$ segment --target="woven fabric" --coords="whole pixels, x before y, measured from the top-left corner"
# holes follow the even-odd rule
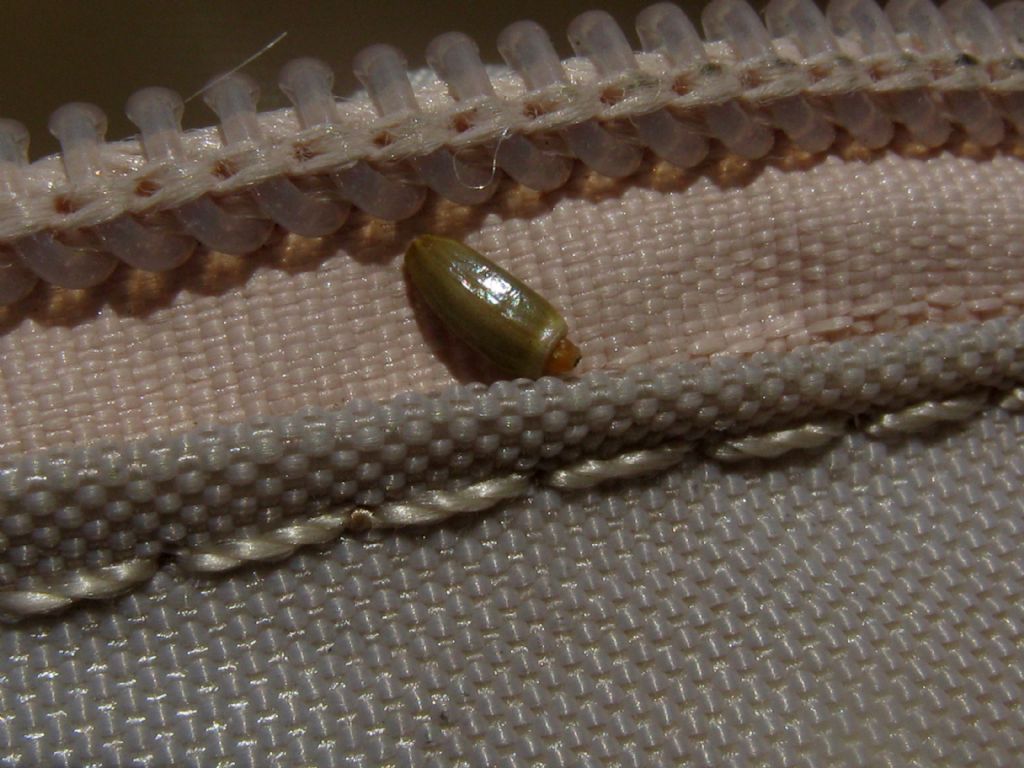
[[[0,345],[0,455],[86,444],[97,439],[120,440],[293,414],[305,406],[337,408],[354,398],[386,399],[405,391],[433,392],[452,382],[495,377],[440,330],[432,317],[414,308],[399,263],[410,238],[426,231],[464,239],[527,281],[562,309],[584,356],[579,372],[620,370],[723,354],[744,355],[760,350],[781,352],[813,343],[901,330],[925,322],[940,324],[1019,315],[1024,301],[1024,164],[1008,152],[975,159],[952,151],[917,159],[891,151],[864,162],[834,155],[804,165],[792,156],[747,166],[726,160],[694,178],[658,165],[629,183],[612,183],[581,173],[569,187],[546,197],[507,187],[489,204],[470,209],[439,203],[412,220],[393,226],[370,221],[320,243],[287,238],[252,258],[201,254],[167,276],[124,271],[115,283],[90,292],[40,291],[34,301],[4,313]]]
[[[1024,418],[995,409],[950,432],[888,443],[853,433],[827,452],[799,460],[728,467],[700,458],[653,479],[578,495],[542,490],[491,515],[424,530],[343,540],[327,552],[308,552],[279,565],[205,583],[166,570],[142,591],[108,606],[81,609],[48,623],[5,630],[0,637],[0,757],[5,765],[579,765],[1019,765],[1024,757],[1023,665],[1024,515]]]
[[[70,574],[140,559],[151,564],[162,554],[226,553],[234,559],[241,541],[248,562],[282,557],[281,544],[310,534],[289,534],[269,547],[254,542],[323,515],[338,516],[330,526],[338,536],[356,513],[365,525],[390,526],[440,520],[457,512],[478,511],[510,497],[485,491],[487,504],[477,505],[469,485],[495,478],[543,476],[596,459],[610,461],[632,451],[677,446],[724,455],[749,439],[769,440],[785,450],[816,448],[823,443],[785,438],[785,430],[824,422],[839,426],[825,435],[829,440],[855,427],[906,433],[942,421],[967,419],[978,409],[973,398],[992,390],[1006,391],[1024,379],[1024,321],[995,320],[942,327],[920,326],[908,331],[803,348],[781,356],[764,352],[745,358],[725,357],[661,367],[640,366],[626,373],[593,372],[571,382],[555,378],[450,388],[432,397],[409,392],[383,404],[357,400],[336,411],[304,411],[296,415],[175,436],[157,435],[129,444],[107,441],[70,451],[38,452],[0,462],[0,585],[21,590],[46,590]],[[65,587],[58,593],[102,597],[109,589]],[[455,491],[468,501],[435,504],[435,490]],[[935,409],[909,419],[898,411],[919,406]],[[949,399],[964,395],[968,401],[950,410]],[[751,451],[758,457],[779,455],[771,448]],[[0,610],[6,610],[7,593],[0,593]],[[149,573],[121,583],[135,584]],[[888,414],[875,423],[878,409]]]
[[[393,226],[356,214],[341,234],[316,243],[281,234],[269,247],[244,259],[200,252],[180,269],[160,275],[121,270],[104,286],[83,292],[46,288],[0,314],[0,601],[21,618],[136,586],[134,595],[28,622],[0,633],[0,763],[13,766],[200,765],[1019,765],[1024,759],[1024,559],[1022,418],[1024,333],[1024,171],[1018,137],[985,151],[960,138],[928,153],[900,138],[892,148],[870,153],[842,141],[814,158],[781,141],[765,162],[717,156],[687,174],[650,160],[628,182],[610,182],[579,168],[566,188],[541,196],[505,183],[491,202],[469,209],[433,199],[418,216]],[[562,308],[585,357],[578,380],[450,388],[452,383],[496,378],[415,305],[398,266],[410,238],[425,231],[463,239],[521,276]],[[489,114],[459,136],[441,82],[421,78],[426,111],[381,143],[364,97],[350,104],[366,131],[355,151],[387,162],[452,140],[461,150],[522,125],[552,128],[595,115],[623,119],[680,98],[655,79],[607,105],[591,71],[577,63],[557,109],[535,121],[525,109]],[[223,150],[215,128],[186,136],[194,160],[151,177],[142,206],[172,205],[204,192],[224,193],[282,171],[306,173],[352,159],[336,135],[308,133],[313,162],[300,162],[290,112],[263,118],[273,152]],[[57,159],[35,165],[25,207],[0,219],[7,234],[100,221],[138,203],[139,148],[131,142],[105,148],[118,187],[70,201]],[[367,525],[401,525],[494,507],[493,511],[431,528],[349,535],[327,549],[206,582],[181,569],[273,559],[298,547],[281,531],[355,508]],[[584,492],[589,462],[671,449],[680,451],[652,477]],[[515,490],[479,504],[416,506],[423,498],[450,499],[481,482],[513,479]],[[807,87],[797,72],[745,94],[754,102]],[[822,80],[820,94],[870,86],[849,67]],[[142,574],[102,581],[126,563]],[[907,61],[902,85],[922,67]],[[242,169],[224,180],[211,167]]]

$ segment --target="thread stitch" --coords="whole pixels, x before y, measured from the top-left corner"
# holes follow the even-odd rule
[[[988,394],[983,392],[948,399],[919,403],[891,413],[884,414],[875,421],[865,427],[866,433],[877,439],[919,433],[938,425],[966,420],[978,412],[986,405]]]
[[[726,441],[709,446],[705,451],[706,455],[723,462],[730,463],[758,458],[765,459],[772,459],[797,450],[808,450],[822,447],[840,438],[846,433],[848,419],[833,418],[792,428]]]
[[[692,449],[688,446],[677,446],[628,452],[611,459],[590,459],[582,461],[571,467],[555,470],[544,479],[545,484],[560,490],[582,490],[591,488],[603,482],[632,479],[667,469],[681,462]]]
[[[1024,411],[1024,387],[1015,387],[999,401],[999,407],[1012,412],[1019,412]]]
[[[54,584],[26,589],[0,591],[0,619],[13,620],[50,614],[61,611],[80,601],[109,599],[149,580],[156,572],[158,565],[156,560],[138,558],[96,569],[85,569],[71,574]]]

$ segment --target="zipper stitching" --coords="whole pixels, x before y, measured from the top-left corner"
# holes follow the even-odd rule
[[[775,39],[773,56],[757,61],[737,61],[725,43],[704,43],[708,62],[686,69],[672,68],[661,54],[637,53],[637,70],[615,77],[601,78],[592,63],[579,57],[562,62],[568,82],[528,94],[518,75],[508,70],[490,70],[496,98],[464,102],[452,101],[440,79],[426,76],[413,92],[423,111],[398,118],[377,115],[365,94],[337,103],[340,123],[300,130],[292,108],[258,115],[262,140],[224,146],[216,126],[182,134],[186,157],[182,163],[148,162],[138,140],[112,142],[101,146],[104,173],[89,187],[69,185],[59,154],[18,169],[24,191],[0,209],[0,240],[8,241],[42,232],[57,234],[89,229],[127,213],[141,215],[170,210],[209,194],[216,198],[244,194],[256,184],[279,177],[302,178],[335,172],[361,161],[388,169],[446,147],[458,153],[479,148],[492,155],[496,144],[514,133],[529,136],[560,132],[589,120],[615,124],[617,134],[639,143],[632,119],[669,107],[675,116],[699,121],[701,110],[733,100],[763,123],[772,123],[769,105],[790,97],[810,97],[818,107],[829,98],[857,92],[879,100],[926,88],[931,98],[971,89],[995,100],[1024,93],[1024,62],[1018,57],[980,62],[955,51],[866,55],[853,39],[838,37],[839,52],[796,61],[791,41]],[[144,224],[157,229],[168,225],[150,218]]]

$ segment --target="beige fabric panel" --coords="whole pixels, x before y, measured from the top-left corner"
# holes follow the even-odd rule
[[[92,292],[40,291],[33,302],[0,315],[0,453],[8,454],[106,439],[134,438],[293,413],[305,406],[338,407],[353,398],[385,399],[406,390],[435,391],[455,379],[486,379],[494,375],[412,305],[399,263],[410,237],[426,231],[463,238],[524,278],[563,310],[585,355],[580,371],[628,369],[644,363],[668,363],[720,353],[778,352],[812,343],[900,329],[923,322],[948,323],[1019,314],[1024,301],[1024,163],[1004,151],[982,159],[946,152],[924,160],[890,151],[866,161],[831,155],[804,166],[793,156],[738,168],[734,158],[692,178],[659,165],[626,184],[581,174],[567,188],[544,198],[512,187],[476,210],[436,202],[412,221],[390,226],[366,219],[338,237],[319,242],[288,238],[247,259],[207,253],[166,276],[122,271],[113,284]]]

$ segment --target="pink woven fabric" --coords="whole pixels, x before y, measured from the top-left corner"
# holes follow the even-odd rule
[[[334,407],[354,398],[382,399],[406,390],[432,391],[452,381],[489,378],[492,373],[413,306],[399,265],[410,237],[427,231],[464,239],[525,279],[562,309],[585,356],[580,370],[625,368],[647,362],[666,363],[718,353],[752,353],[893,330],[924,322],[946,323],[1020,314],[1024,300],[1024,164],[1008,150],[980,158],[955,150],[924,159],[887,151],[867,161],[834,154],[806,166],[797,155],[776,157],[765,165],[710,164],[696,176],[657,166],[624,184],[581,173],[568,187],[546,197],[508,186],[488,205],[471,210],[437,202],[412,220],[393,226],[366,218],[333,240],[307,241],[288,236],[248,259],[206,253],[168,276],[125,271],[95,293],[40,292],[30,306],[5,312],[0,340],[0,451],[6,453],[179,431],[293,412],[306,405]]]

